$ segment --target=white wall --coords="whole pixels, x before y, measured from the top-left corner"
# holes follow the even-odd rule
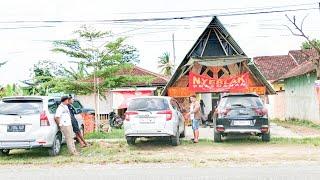
[[[286,113],[286,118],[295,118],[299,119],[310,120],[320,122],[318,103],[318,102],[314,85],[314,81],[316,80],[315,73],[314,73],[310,75],[305,75],[297,77],[291,78],[285,80],[285,85]]]
[[[99,112],[96,113],[103,114],[107,114],[112,111],[112,102],[111,94],[110,92],[106,92],[106,99],[100,98],[99,103],[100,109],[99,107]],[[91,95],[76,95],[76,99],[80,100],[80,101],[85,107],[94,109],[95,108],[94,101],[94,96],[93,94]]]

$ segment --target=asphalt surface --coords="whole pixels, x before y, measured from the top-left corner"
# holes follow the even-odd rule
[[[116,167],[111,167],[107,165],[100,166],[88,165],[77,165],[73,166],[67,166],[57,167],[43,166],[27,167],[29,166],[17,167],[12,166],[4,167],[0,167],[0,179],[4,180],[8,179],[13,180],[29,179],[36,180],[58,180],[62,179],[79,180],[97,180],[101,179],[124,180],[194,180],[210,180],[214,179],[223,180],[228,179],[251,180],[283,180],[287,179],[294,180],[299,180],[320,179],[320,165],[310,165],[267,167],[264,166],[260,167],[226,167],[204,168],[178,167],[164,167],[153,165],[150,167],[135,165],[126,166],[120,165]]]

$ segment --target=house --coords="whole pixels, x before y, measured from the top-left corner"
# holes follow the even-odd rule
[[[188,97],[193,94],[197,94],[205,105],[203,114],[206,115],[216,106],[222,93],[231,92],[255,92],[263,96],[270,94],[274,94],[275,92],[271,85],[251,60],[247,56],[221,23],[217,17],[213,17],[212,21],[208,25],[185,56],[166,86],[162,94],[174,97],[179,101],[183,108],[187,110],[189,104]]]
[[[254,57],[254,62],[274,88],[278,94],[269,96],[269,116],[272,118],[285,119],[289,119],[293,118],[298,119],[312,120],[315,121],[319,120],[319,113],[318,102],[314,85],[316,78],[315,68],[312,62],[308,61],[311,58],[315,58],[317,55],[315,50],[290,50],[287,55]]]
[[[158,95],[162,89],[166,84],[168,82],[168,78],[164,76],[150,71],[137,66],[135,66],[128,71],[120,71],[117,75],[129,75],[142,77],[142,76],[151,78],[151,82],[142,82],[129,84],[125,86],[118,88],[113,89],[105,93],[106,99],[102,98],[103,97],[99,98],[99,103],[97,103],[98,106],[96,111],[99,115],[106,116],[112,111],[125,108],[127,99],[134,96],[151,95]],[[76,95],[76,98],[83,102],[87,106],[92,108],[95,107],[94,94],[90,95]]]

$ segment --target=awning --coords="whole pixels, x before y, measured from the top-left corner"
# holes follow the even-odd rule
[[[238,56],[232,57],[225,56],[227,57],[213,57],[195,58],[191,58],[185,66],[190,66],[194,64],[196,62],[200,64],[200,65],[207,66],[223,66],[238,63],[247,60],[249,60],[249,58],[245,56]]]
[[[115,109],[122,109],[127,108],[127,102],[130,98],[140,96],[149,96],[153,95],[156,88],[141,88],[133,89],[129,88],[131,89],[116,89],[111,91],[112,93],[112,108]]]

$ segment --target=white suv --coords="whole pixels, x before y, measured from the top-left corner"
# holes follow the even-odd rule
[[[141,137],[170,137],[172,145],[177,146],[180,142],[180,137],[185,137],[185,128],[184,119],[179,106],[178,102],[174,99],[170,97],[152,96],[146,96],[140,97],[133,98],[128,102],[128,106],[124,123],[124,127],[126,139],[128,144],[131,145],[135,143],[136,138]]]
[[[62,142],[64,142],[64,138],[62,134],[59,130],[54,120],[54,115],[59,103],[59,98],[43,96],[19,96],[15,97],[4,97],[0,103],[0,153],[5,154],[9,153],[11,149],[28,149],[42,147],[49,149],[49,154],[53,156],[58,155],[60,151]],[[79,109],[76,116],[80,127],[83,127],[82,120]]]

